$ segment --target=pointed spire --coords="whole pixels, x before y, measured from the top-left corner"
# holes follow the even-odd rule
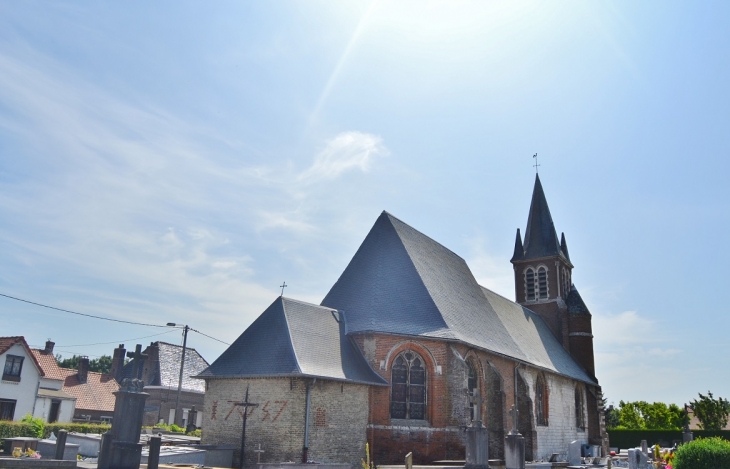
[[[524,257],[524,250],[521,237],[520,229],[518,228],[517,230],[515,244],[514,253],[511,262],[515,261],[520,260]]]
[[[562,253],[567,260],[570,261],[567,245],[564,233],[561,233],[561,245],[560,243]]]
[[[524,259],[552,256],[560,254],[560,247],[554,225],[540,180],[539,175],[536,176],[524,242]]]

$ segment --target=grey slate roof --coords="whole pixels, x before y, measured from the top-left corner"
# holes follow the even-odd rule
[[[321,304],[346,312],[348,333],[376,332],[454,340],[509,357],[586,382],[594,382],[561,345],[541,319],[533,312],[478,285],[465,261],[453,252],[384,211],[341,276]]]
[[[567,252],[563,253],[561,248],[542,186],[538,175],[536,175],[526,230],[525,231],[524,243],[519,240],[519,232],[515,247],[515,253],[511,261],[525,259],[531,259],[551,256],[562,255],[568,261]],[[524,244],[522,257],[518,255],[519,248],[517,244]]]
[[[182,347],[180,346],[163,342],[157,342],[159,349],[159,377],[151,384],[156,385],[177,388],[179,380],[180,364],[182,353]],[[205,392],[205,387],[203,382],[191,377],[199,374],[210,365],[203,358],[194,348],[186,348],[185,359],[183,370],[183,376],[182,389],[201,392]]]
[[[143,377],[146,385],[155,386],[163,386],[177,389],[179,381],[180,366],[182,355],[182,346],[159,341],[150,344],[143,352],[149,354],[151,358],[155,355],[150,351],[150,347],[157,347],[159,360],[151,364],[153,369]],[[193,348],[186,347],[185,360],[183,371],[182,389],[188,391],[205,392],[205,384],[199,380],[192,378],[206,369],[209,365],[205,359]],[[133,364],[134,360],[130,360],[122,369],[121,378],[132,378]],[[138,373],[142,375],[141,368]]]
[[[568,310],[570,314],[591,314],[587,306],[586,306],[575,285],[571,285],[571,290],[568,295],[566,299],[566,303]]]
[[[387,385],[385,381],[371,369],[355,344],[346,336],[344,317],[335,310],[279,296],[217,360],[197,377],[202,378],[262,377],[308,376],[374,385]]]

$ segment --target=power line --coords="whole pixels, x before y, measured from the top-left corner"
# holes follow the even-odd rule
[[[228,343],[223,341],[206,334],[199,331],[195,329],[191,328],[189,329],[200,334],[204,336],[217,341],[226,345],[231,345]]]
[[[77,315],[103,320],[121,323],[151,327],[165,328],[169,327],[180,328],[176,326],[171,326],[145,323],[122,320],[93,315],[85,313],[81,313],[51,306],[31,301],[8,295],[0,293],[0,296],[22,302],[50,309]],[[229,346],[230,344],[192,328],[189,329],[202,335]],[[114,342],[110,342],[94,344],[74,345],[67,345],[64,347],[69,347],[89,345],[98,345],[119,342],[114,340]],[[164,334],[172,331],[168,331],[163,333],[144,337],[140,337],[140,339]],[[124,339],[127,340],[138,340],[136,339]]]
[[[26,303],[50,309],[68,313],[92,318],[110,321],[115,322],[122,323],[145,326],[152,327],[160,327],[162,328],[170,326],[163,325],[144,323],[122,320],[103,317],[89,314],[76,312],[39,303],[23,299],[0,293],[0,296]]]
[[[77,347],[98,345],[102,345],[120,343],[142,339],[167,334],[175,331],[170,330],[160,333],[136,338],[124,339],[117,340],[108,342],[97,343],[85,344],[80,344],[68,345],[64,344],[60,345],[55,345],[60,348],[69,347]]]

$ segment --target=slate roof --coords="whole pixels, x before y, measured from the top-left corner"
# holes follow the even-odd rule
[[[143,376],[146,386],[162,386],[177,389],[179,382],[180,365],[182,357],[182,346],[165,342],[159,341],[151,343],[143,352],[149,355],[151,360],[156,355],[158,359],[152,364],[152,370]],[[202,381],[192,378],[206,369],[210,365],[194,348],[186,347],[182,386],[182,390],[205,393],[205,385]],[[122,369],[121,379],[132,378],[134,360],[130,360]],[[151,353],[150,347],[157,347],[157,354]]]
[[[523,243],[520,239],[519,230],[517,236],[514,255],[511,261],[532,259],[560,255],[569,261],[566,248],[565,253],[561,248],[543,189],[538,175],[536,175],[526,230]],[[565,243],[563,235],[563,244]]]
[[[180,364],[182,353],[182,348],[181,346],[163,342],[157,342],[159,349],[159,379],[152,385],[157,385],[177,388],[179,381]],[[205,392],[205,386],[203,382],[192,377],[204,371],[209,365],[207,361],[193,348],[186,348],[185,359],[183,370],[183,376],[182,389],[201,392]]]
[[[63,368],[58,365],[52,353],[48,353],[43,350],[32,349],[32,354],[44,371],[46,378],[63,380],[62,392],[76,399],[75,410],[82,411],[87,410],[113,412],[115,404],[115,397],[113,393],[119,390],[119,385],[111,375],[88,371],[86,383],[80,383],[78,379],[78,373],[76,369]]]
[[[45,376],[44,371],[37,359],[37,358],[32,352],[32,350],[25,340],[23,336],[12,336],[10,337],[0,337],[0,354],[4,353],[11,348],[14,344],[20,344],[24,346],[28,354],[32,359],[34,364],[39,372],[41,376]]]
[[[566,299],[566,303],[568,310],[569,314],[586,314],[590,315],[590,311],[582,299],[578,291],[574,285],[572,285],[571,290],[568,295]]]
[[[200,378],[264,377],[315,377],[373,385],[387,385],[386,381],[374,372],[366,362],[359,349],[345,334],[346,324],[344,318],[335,310],[279,296],[209,368],[200,374]]]
[[[461,342],[589,383],[595,382],[566,351],[537,314],[480,286],[463,259],[440,244],[386,212],[383,212],[338,280],[321,304],[343,311],[347,319],[347,334],[373,332],[451,340]]]

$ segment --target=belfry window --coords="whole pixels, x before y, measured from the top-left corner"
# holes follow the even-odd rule
[[[536,270],[532,267],[528,267],[525,271],[525,276],[526,300],[531,301],[548,298],[548,274],[546,266],[541,266]]]
[[[526,294],[526,298],[528,301],[536,299],[535,290],[535,273],[534,269],[530,267],[526,270],[525,275]]]
[[[540,299],[546,299],[548,296],[547,271],[547,270],[544,266],[538,267],[538,288],[537,286],[538,291],[538,295]]]
[[[391,418],[400,419],[415,419],[424,420],[426,416],[426,371],[423,359],[413,351],[407,350],[399,355],[393,362],[391,379]]]

